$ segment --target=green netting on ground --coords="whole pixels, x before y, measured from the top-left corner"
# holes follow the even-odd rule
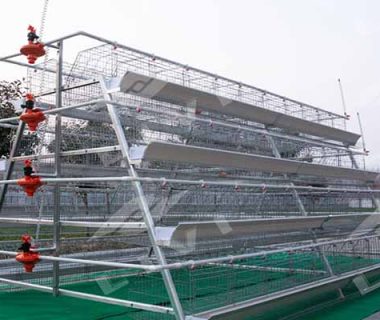
[[[232,265],[228,264],[209,265],[193,269],[172,270],[172,275],[183,306],[187,314],[191,314],[250,299],[281,290],[317,280],[328,276],[320,257],[317,253],[313,254],[299,253],[283,253],[264,257],[257,257],[236,262]],[[114,306],[66,297],[55,298],[48,294],[30,290],[7,292],[3,290],[0,294],[0,319],[40,319],[81,319],[85,320],[108,319],[173,319],[166,315],[143,312],[137,310]],[[169,299],[160,273],[136,274],[136,271],[115,270],[108,272],[99,272],[86,275],[87,282],[77,282],[82,279],[80,275],[64,277],[65,283],[61,287],[70,290],[134,301],[142,302],[164,306],[170,306]],[[340,273],[380,262],[378,259],[370,259],[348,256],[329,256],[333,269]],[[25,310],[33,316],[26,316],[18,313]],[[268,271],[267,267],[274,267],[279,269]]]
[[[117,320],[121,319],[125,320],[146,319],[159,320],[163,319],[174,320],[174,318],[166,315],[144,312],[136,312],[132,309],[84,300],[67,297],[54,297],[50,294],[28,290],[29,291],[16,292],[5,294],[0,293],[0,319],[3,320],[60,320],[99,320],[104,319]]]
[[[189,314],[200,312],[253,298],[320,279],[328,276],[318,255],[302,254],[279,254],[266,257],[257,257],[228,264],[209,265],[190,269],[171,270],[172,276],[184,310]],[[83,283],[76,285],[62,286],[65,288],[91,294],[104,295],[104,291],[108,291],[107,296],[117,298],[129,297],[128,299],[140,302],[165,306],[170,306],[169,299],[160,273],[149,273],[142,275],[136,275]],[[277,269],[269,271],[274,265]],[[342,257],[342,264],[347,260]],[[354,259],[350,258],[351,264]],[[111,288],[121,288],[116,290]],[[307,270],[306,274],[303,270]]]
[[[103,319],[118,320],[152,319],[153,320],[163,319],[173,320],[173,317],[144,312],[137,313],[131,309],[83,300],[66,297],[53,298],[50,294],[33,291],[23,291],[9,294],[0,294],[0,320],[23,320],[27,319],[32,320],[45,320],[49,319],[62,320],[66,319],[77,320],[99,320]],[[374,313],[380,311],[380,290],[365,296],[347,301],[321,311],[298,318],[300,320],[361,320]],[[271,319],[279,319],[276,316]]]

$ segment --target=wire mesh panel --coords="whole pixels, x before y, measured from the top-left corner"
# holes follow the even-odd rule
[[[355,170],[363,167],[362,152],[355,147],[288,128],[251,121],[242,116],[207,110],[197,110],[191,103],[184,105],[172,99],[157,99],[152,96],[125,93],[110,85],[131,71],[180,85],[183,90],[192,89],[286,115],[335,128],[343,128],[344,117],[285,97],[129,48],[109,43],[80,52],[74,61],[60,65],[51,59],[42,67],[46,71],[28,69],[26,88],[36,96],[36,106],[45,112],[46,118],[34,133],[26,126],[20,136],[20,146],[9,162],[13,164],[0,216],[0,296],[5,293],[31,296],[31,287],[61,294],[119,305],[108,313],[103,310],[94,310],[94,316],[101,318],[120,316],[130,319],[174,319],[176,294],[186,315],[192,315],[293,290],[377,266],[380,262],[379,241],[376,235],[379,193],[376,189],[375,173]],[[220,165],[206,159],[153,158],[144,157],[148,148],[158,142],[198,150],[223,151],[226,157],[232,154],[240,159],[259,159],[261,166],[248,167],[236,162]],[[42,257],[31,273],[25,273],[22,265],[13,259],[23,233],[29,233]],[[25,173],[24,160],[33,160],[33,175],[41,178],[42,183],[31,198],[18,184]],[[264,162],[274,160],[298,166],[293,172],[265,168]],[[327,173],[335,168],[348,172],[342,178]],[[56,111],[57,91],[62,94],[62,109]],[[303,172],[303,164],[316,169]],[[55,88],[61,74],[62,88]]]

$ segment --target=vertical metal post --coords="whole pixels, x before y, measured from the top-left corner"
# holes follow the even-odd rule
[[[380,212],[380,207],[379,200],[378,200],[373,192],[371,192],[372,190],[373,189],[369,186],[367,186],[367,189],[370,191],[371,197],[372,202],[375,209],[375,212],[378,213]]]
[[[318,246],[317,249],[324,265],[330,277],[335,276],[335,274],[332,268],[330,263],[327,258],[323,249],[321,246]],[[318,239],[316,234],[314,230],[311,230],[311,232],[313,236],[313,243],[318,243]],[[337,291],[338,295],[340,299],[344,299],[344,295],[343,292],[341,288],[338,288]]]
[[[303,216],[307,216],[307,213],[300,197],[296,189],[294,188],[292,188],[292,192],[296,201],[300,212]],[[273,154],[276,158],[282,158],[275,143],[273,139],[270,135],[266,134],[265,133],[265,137],[269,144],[270,144]],[[293,182],[289,182],[291,186],[295,186]],[[287,178],[287,175],[285,174],[282,175],[286,178]]]
[[[25,128],[25,123],[21,121],[19,121],[18,127],[16,132],[15,139],[13,143],[8,161],[7,168],[3,179],[8,181],[11,177],[14,167],[15,163],[13,159],[16,155],[20,145],[23,132]],[[8,184],[4,184],[1,186],[0,197],[0,212],[1,212],[5,198],[6,193],[8,188]]]
[[[352,166],[354,169],[358,169],[359,167],[355,158],[353,154],[349,149],[350,148],[346,148],[349,150],[347,150],[349,154],[350,160],[351,160]]]
[[[54,256],[60,256],[60,208],[61,202],[60,185],[56,183],[54,191],[54,205],[53,228],[53,241],[55,248]],[[56,68],[56,108],[62,107],[62,91],[63,57],[63,42],[59,40],[58,45],[58,56]],[[61,177],[61,159],[60,155],[61,151],[61,114],[57,112],[55,120],[55,171],[56,177]],[[59,293],[59,289],[60,271],[59,261],[55,261],[53,264],[53,293],[56,297]]]
[[[357,112],[358,123],[359,125],[362,141],[362,144],[363,150],[365,154],[363,157],[363,164],[364,170],[366,169],[366,165],[365,156],[368,155],[368,149],[367,151],[365,142],[364,133],[362,125],[361,118],[359,112]]]
[[[359,169],[359,167],[355,158],[352,152],[347,148],[348,150],[349,156],[351,160],[353,168],[355,169]],[[379,213],[379,204],[377,199],[376,198],[372,192],[371,195],[371,199],[377,213],[378,211]],[[370,192],[372,190],[370,186],[367,186],[367,188]],[[361,203],[361,199],[359,199],[360,205]]]
[[[347,130],[347,126],[346,119],[347,121],[346,116],[347,118],[346,106],[344,94],[343,89],[341,82],[340,78],[339,80],[338,78],[338,83],[340,91],[341,96],[342,104],[343,109],[345,118],[344,119],[344,130]]]
[[[136,193],[139,206],[141,210],[142,216],[145,223],[150,241],[157,260],[160,265],[166,265],[167,263],[163,252],[157,243],[155,231],[155,225],[141,184],[138,180],[131,183]],[[112,104],[107,104],[107,108],[120,146],[123,157],[126,161],[127,168],[131,177],[138,177],[138,175],[131,160],[130,160],[128,143],[124,133],[120,119],[115,108]],[[185,316],[171,275],[170,270],[165,269],[161,271],[165,286],[167,291],[177,320],[185,320]],[[104,95],[104,99],[110,101],[112,100],[112,96],[107,91],[105,80],[101,77],[100,82]]]

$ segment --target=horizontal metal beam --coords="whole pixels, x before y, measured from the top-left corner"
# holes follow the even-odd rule
[[[53,289],[50,287],[34,284],[26,282],[19,281],[7,279],[5,278],[0,278],[0,283],[5,283],[18,286],[24,287],[37,290],[39,291],[51,293],[53,292]]]
[[[93,100],[86,102],[69,106],[66,106],[58,108],[51,109],[43,111],[44,114],[58,114],[68,110],[75,109],[82,107],[98,104],[104,104],[105,102],[104,100],[100,99],[96,100]],[[20,121],[19,116],[14,117],[4,118],[0,119],[0,123],[6,123],[14,121]]]
[[[80,227],[92,228],[115,229],[146,229],[145,223],[141,222],[102,222],[80,221],[76,221],[62,220],[60,223],[61,226]],[[0,223],[14,224],[35,225],[53,225],[53,220],[42,219],[22,218],[10,218],[0,217]]]
[[[64,85],[61,90],[62,92],[69,91],[71,90],[80,88],[91,85],[97,84],[100,82],[97,80],[87,80],[85,81],[71,85]],[[37,95],[35,95],[36,98],[44,96],[51,95],[56,93],[56,90],[54,89],[52,90],[43,92]]]
[[[201,186],[219,186],[242,187],[260,188],[261,189],[265,188],[266,190],[271,189],[293,189],[309,191],[341,192],[350,193],[354,193],[375,194],[380,193],[380,190],[357,189],[321,187],[287,185],[245,183],[240,181],[226,181],[204,180],[194,180],[162,178],[142,177],[121,176],[117,177],[111,176],[113,177],[82,177],[60,178],[42,178],[41,181],[46,184],[86,182],[132,182],[137,181],[149,183],[176,184],[183,184]],[[16,185],[18,183],[18,179],[11,180],[1,180],[0,185],[5,184],[12,184]]]
[[[81,149],[66,151],[61,152],[60,155],[61,157],[72,156],[90,154],[104,153],[107,152],[120,151],[120,147],[119,145],[115,145],[113,146],[101,147],[95,148]],[[47,154],[35,155],[20,156],[14,157],[13,156],[12,161],[21,161],[29,159],[30,160],[36,160],[53,158],[55,157],[55,153],[45,153]]]
[[[0,123],[0,127],[5,128],[13,129],[17,129],[18,127],[19,126],[14,124]]]
[[[275,267],[265,266],[251,265],[247,265],[241,264],[237,265],[222,263],[218,263],[214,264],[209,264],[212,265],[220,266],[224,267],[238,269],[257,270],[261,271],[276,272],[290,273],[311,274],[327,274],[327,271],[321,270],[317,270],[305,269],[297,268]]]
[[[163,265],[146,265],[134,264],[120,263],[108,261],[89,260],[59,257],[45,256],[41,255],[39,259],[49,261],[57,261],[81,264],[92,265],[107,266],[116,268],[129,269],[139,269],[147,271],[156,272],[165,269],[173,270],[176,269],[180,269],[189,267],[194,268],[194,267],[206,265],[214,263],[223,263],[225,262],[232,263],[236,260],[248,259],[249,258],[267,256],[273,254],[288,252],[292,252],[317,248],[327,245],[331,245],[364,240],[377,239],[380,237],[379,235],[370,235],[372,236],[352,237],[344,239],[336,240],[322,241],[318,243],[314,243],[278,249],[258,251],[255,252],[237,255],[231,255],[206,259],[196,260],[191,260]],[[19,253],[10,251],[0,250],[0,254],[11,256],[15,256]]]
[[[93,301],[114,305],[143,310],[167,314],[174,314],[173,310],[172,308],[164,307],[132,301],[113,298],[90,294],[63,289],[58,290],[59,295],[73,297]],[[46,286],[39,285],[21,281],[12,280],[4,278],[0,278],[0,283],[5,283],[37,290],[39,291],[51,293],[53,292],[53,288]]]
[[[169,314],[174,314],[173,308],[164,307],[148,304],[133,301],[118,299],[107,297],[80,292],[63,289],[59,289],[59,294],[65,296],[73,297],[88,300],[105,303],[113,305],[117,305],[126,307],[160,313]]]
[[[160,270],[160,266],[147,265],[120,263],[108,261],[89,260],[83,259],[67,258],[60,256],[61,257],[48,256],[40,255],[40,260],[43,261],[65,262],[89,265],[104,266],[125,269],[138,269],[148,271],[156,271]],[[10,251],[0,250],[0,254],[10,256],[14,256],[18,255],[18,252],[14,252]]]

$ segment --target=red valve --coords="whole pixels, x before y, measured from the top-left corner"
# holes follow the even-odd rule
[[[24,234],[21,239],[22,239],[22,243],[19,249],[17,250],[21,251],[16,257],[16,261],[17,261],[23,264],[25,272],[32,272],[35,266],[39,261],[40,260],[40,256],[38,252],[34,251],[30,251],[30,249],[32,249],[31,239],[30,235],[26,234]]]
[[[26,123],[27,123],[29,130],[33,132],[36,131],[38,126],[40,122],[44,121],[46,119],[44,113],[39,109],[38,108],[31,110],[32,109],[27,109],[26,112],[21,115],[19,119]]]
[[[38,126],[40,122],[44,121],[46,118],[43,112],[38,108],[34,108],[34,97],[32,94],[28,93],[25,97],[25,104],[21,106],[27,110],[20,116],[20,120],[24,122],[28,125],[29,130],[33,132],[36,131]]]
[[[20,51],[23,55],[27,56],[28,61],[30,64],[34,64],[38,57],[44,56],[46,52],[45,51],[44,46],[42,43],[38,42],[39,36],[36,35],[36,30],[34,27],[30,26],[29,25],[28,30],[29,32],[27,36],[28,38],[28,44],[23,46],[20,50]]]
[[[39,176],[32,176],[33,172],[34,173],[31,160],[25,160],[24,175],[24,177],[18,180],[17,184],[22,187],[27,196],[32,197],[37,190],[42,184],[41,180]]]
[[[42,184],[42,183],[39,176],[35,177],[25,176],[25,177],[18,180],[18,185],[22,187],[27,195],[27,196],[32,197],[37,190]]]

